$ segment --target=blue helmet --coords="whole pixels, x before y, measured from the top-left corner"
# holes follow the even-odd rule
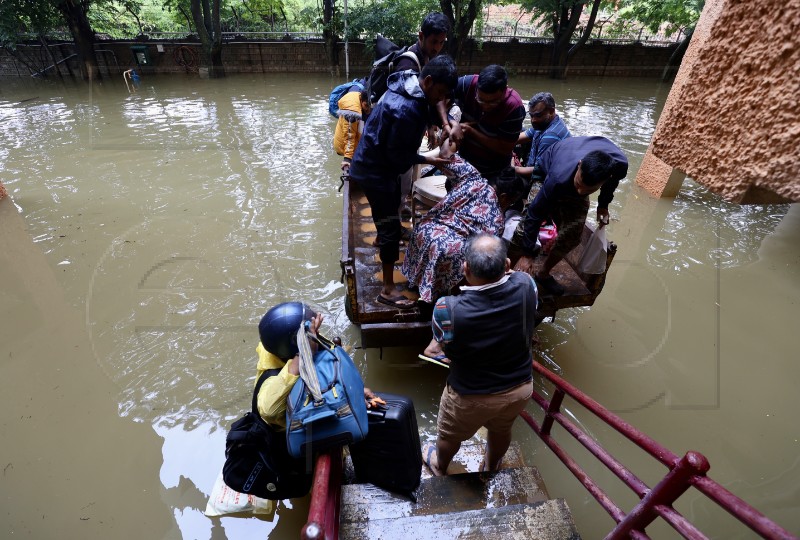
[[[262,318],[259,324],[260,341],[266,350],[283,360],[287,360],[294,357],[298,352],[296,341],[297,331],[302,320],[311,320],[316,314],[311,308],[300,302],[285,302],[272,307]]]

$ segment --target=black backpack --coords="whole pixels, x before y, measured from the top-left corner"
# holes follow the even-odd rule
[[[420,62],[415,53],[408,51],[409,47],[400,47],[380,34],[376,34],[375,55],[377,59],[374,61],[370,72],[365,79],[366,87],[369,93],[371,102],[375,104],[387,90],[387,80],[389,75],[393,72],[398,60],[402,57],[412,58],[417,65],[419,74],[421,70]]]
[[[255,387],[250,412],[232,424],[226,440],[226,459],[223,469],[223,478],[226,485],[238,492],[266,499],[279,500],[305,496],[309,492],[312,481],[311,469],[305,466],[305,460],[295,460],[288,455],[285,433],[276,433],[274,429],[260,417],[257,407],[257,398],[259,390],[266,379],[280,373],[281,369],[274,369],[263,372]]]

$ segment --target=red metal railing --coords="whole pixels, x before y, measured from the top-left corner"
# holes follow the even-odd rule
[[[770,539],[795,539],[797,538],[705,475],[710,465],[702,454],[690,451],[680,458],[609,411],[582,392],[535,361],[533,369],[555,386],[553,397],[549,401],[535,390],[531,399],[546,413],[541,425],[526,411],[520,414],[523,418],[616,522],[616,527],[606,536],[606,540],[629,538],[646,539],[645,528],[660,517],[686,539],[706,539],[705,535],[670,505],[692,486],[762,537]],[[567,394],[588,410],[668,468],[668,472],[654,488],[650,488],[617,460],[598,443],[567,418],[561,411],[562,401]],[[640,498],[640,502],[626,515],[564,449],[550,436],[554,422],[561,426],[612,472]]]
[[[319,455],[316,461],[308,519],[301,531],[301,540],[337,540],[338,536],[342,470],[342,448],[341,447]]]

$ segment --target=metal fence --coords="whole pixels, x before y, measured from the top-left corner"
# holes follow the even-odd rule
[[[643,27],[630,27],[624,32],[610,32],[602,25],[598,25],[593,30],[590,42],[625,44],[639,43],[649,46],[671,46],[686,36],[682,30],[672,35],[652,34]],[[323,41],[322,33],[305,29],[266,30],[250,26],[234,29],[229,25],[223,33],[223,42],[246,41]],[[491,26],[485,26],[479,31],[473,31],[469,37],[478,42],[552,43],[553,38],[539,28],[530,25],[517,29],[502,24]],[[140,33],[136,27],[115,36],[98,32],[95,37],[99,42],[116,39],[135,40],[192,41],[198,40],[197,34],[188,30],[184,31],[145,31]],[[71,35],[65,30],[49,32],[47,38],[54,41],[72,41]],[[38,41],[38,36],[22,34],[20,41]],[[580,31],[575,32],[573,43],[579,39]],[[365,41],[370,41],[373,36],[359,36]]]

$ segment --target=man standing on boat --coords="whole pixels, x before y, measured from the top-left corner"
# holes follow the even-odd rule
[[[419,142],[427,126],[436,120],[428,110],[446,97],[456,85],[457,75],[455,64],[449,56],[437,56],[424,67],[420,75],[410,71],[394,73],[388,78],[388,90],[374,108],[367,119],[362,137],[357,147],[350,170],[350,178],[361,186],[370,205],[377,232],[377,241],[382,268],[382,288],[375,301],[400,309],[411,309],[415,304],[396,290],[393,276],[394,264],[398,260],[402,226],[398,211],[401,201],[400,176],[414,164],[444,165],[448,161],[437,156],[423,156],[418,154]]]
[[[437,423],[437,439],[435,445],[429,442],[423,449],[423,460],[435,476],[444,475],[463,441],[468,440],[483,426],[487,429],[486,451],[481,470],[497,471],[511,442],[511,429],[514,421],[532,394],[532,358],[530,349],[534,331],[537,302],[537,288],[529,273],[509,271],[510,262],[506,255],[506,243],[497,236],[483,233],[470,237],[465,248],[464,274],[468,285],[461,287],[461,295],[441,297],[435,305],[432,321],[433,339],[426,349],[425,354],[450,364],[450,372],[440,402]]]
[[[525,108],[522,100],[517,92],[508,86],[508,76],[505,69],[498,65],[489,65],[477,75],[469,75],[460,77],[454,93],[455,100],[462,112],[461,122],[451,121],[450,137],[459,144],[459,154],[479,171],[485,179],[499,175],[503,169],[511,164],[512,154],[522,128],[525,115]],[[442,103],[439,111],[442,116],[447,117]]]
[[[437,12],[432,12],[427,15],[423,21],[418,36],[418,42],[411,46],[408,51],[413,53],[417,58],[417,63],[413,59],[406,56],[400,57],[394,67],[394,72],[403,71],[410,69],[419,72],[429,61],[440,53],[447,39],[447,34],[450,27],[448,19],[441,13]]]
[[[411,46],[407,52],[414,54],[415,58],[404,55],[399,57],[392,72],[401,72],[409,69],[419,73],[429,61],[440,53],[447,39],[447,34],[450,28],[449,20],[441,12],[430,12],[423,21],[418,36],[418,42]],[[414,174],[414,167],[412,166],[401,176],[401,199],[402,203],[399,211],[409,217],[411,210],[410,199]]]
[[[534,199],[527,207],[523,219],[517,228],[512,240],[511,259],[518,257],[514,269],[533,274],[538,285],[551,295],[564,295],[564,289],[549,272],[574,248],[580,243],[590,203],[589,195],[599,190],[597,218],[600,228],[609,222],[608,208],[619,182],[627,175],[628,161],[621,149],[605,137],[594,136],[590,137],[569,137],[551,146],[543,155],[533,172],[532,180],[544,183]],[[558,227],[558,237],[541,268],[535,272],[534,259],[538,250],[536,243],[541,225],[545,219],[552,219]]]

